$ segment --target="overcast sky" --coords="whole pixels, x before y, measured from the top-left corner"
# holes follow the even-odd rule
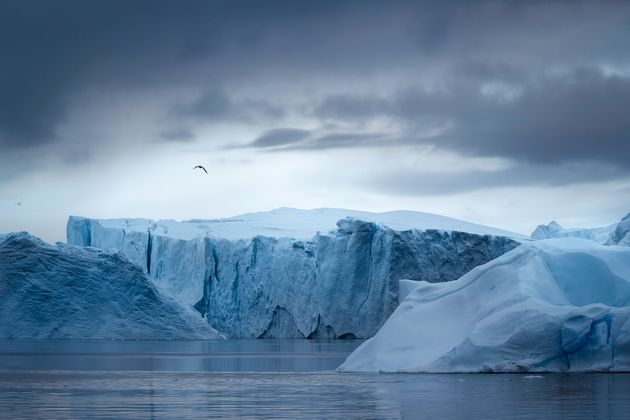
[[[424,1],[168,1],[0,0],[0,231],[28,230],[50,241],[65,239],[65,221],[70,214],[94,217],[213,218],[286,206],[303,208],[338,207],[375,211],[402,209],[428,211],[525,233],[554,218],[568,227],[615,223],[630,210],[630,2],[624,1]],[[191,169],[199,163],[208,168],[209,176]]]

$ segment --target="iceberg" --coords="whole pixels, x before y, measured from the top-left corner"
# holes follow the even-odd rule
[[[531,240],[536,240],[553,238],[572,237],[593,240],[600,243],[608,245],[617,245],[630,246],[630,213],[619,222],[604,227],[586,228],[578,228],[566,229],[553,220],[547,225],[539,225],[531,235]]]
[[[162,294],[142,271],[122,254],[105,252],[94,248],[81,248],[68,246],[64,244],[50,245],[25,232],[0,235],[0,334],[0,338],[69,339],[158,339],[162,340],[181,339],[216,339],[222,337],[204,321],[198,313],[183,308],[170,298]]]
[[[627,214],[615,227],[614,231],[612,231],[606,243],[606,244],[611,245],[615,245],[630,246],[630,213]]]
[[[477,267],[454,282],[432,284],[425,281],[410,293],[374,337],[365,342],[351,354],[338,370],[344,372],[551,372],[630,371],[630,248],[618,246],[604,246],[593,241],[573,238],[543,240],[527,243],[484,265]]]
[[[474,267],[487,262],[518,246],[522,237],[516,234],[439,216],[412,212],[367,213],[335,209],[300,210],[279,209],[270,212],[254,213],[227,219],[186,221],[131,219],[102,220],[70,217],[67,228],[68,244],[120,251],[141,268],[159,288],[182,305],[199,311],[215,329],[233,338],[367,338],[373,335],[398,305],[399,279],[441,282],[456,279]],[[463,232],[456,229],[467,229],[472,232]]]
[[[551,221],[548,225],[540,225],[532,232],[531,237],[532,240],[571,237],[592,240],[601,243],[606,243],[611,234],[617,227],[617,223],[602,227],[590,228],[576,228],[566,229],[555,221]]]

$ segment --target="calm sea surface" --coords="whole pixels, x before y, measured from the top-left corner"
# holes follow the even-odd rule
[[[340,418],[383,419],[630,419],[630,374],[470,375],[405,375],[339,374],[332,372],[361,341],[268,340],[230,340],[225,341],[145,342],[55,341],[0,341],[0,418],[247,418],[314,419]]]

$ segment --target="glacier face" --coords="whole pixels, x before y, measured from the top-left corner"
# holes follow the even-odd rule
[[[398,280],[403,278],[438,282],[456,279],[472,268],[491,260],[517,246],[519,242],[506,237],[434,230],[395,230],[380,224],[348,218],[338,221],[336,229],[332,229],[309,213],[305,223],[298,214],[287,218],[289,227],[278,230],[265,224],[261,232],[275,233],[271,236],[260,235],[261,230],[237,219],[227,222],[237,233],[210,227],[208,221],[173,222],[136,219],[102,220],[71,217],[67,227],[69,244],[120,250],[145,271],[161,289],[185,306],[193,306],[206,317],[213,327],[230,337],[298,338],[305,337],[371,337],[398,305]],[[283,237],[287,232],[301,232],[298,239]],[[319,232],[313,230],[309,239],[304,239],[306,230],[315,226]],[[269,217],[256,214],[255,220],[269,222]],[[419,223],[404,219],[397,224]],[[281,218],[285,218],[289,209],[282,209]]]
[[[339,371],[382,372],[503,372],[526,371],[580,372],[587,371],[630,371],[630,248],[615,246],[604,246],[588,240],[564,238],[526,243],[499,258],[473,270],[454,282],[434,284],[424,282],[405,299],[375,336],[361,345],[340,367]]]
[[[184,309],[170,298],[162,294],[139,268],[120,253],[110,253],[92,248],[70,247],[62,244],[50,245],[27,233],[0,234],[0,334],[0,338],[75,339],[212,339],[221,337],[197,313]],[[86,229],[79,233],[90,235],[91,231]]]

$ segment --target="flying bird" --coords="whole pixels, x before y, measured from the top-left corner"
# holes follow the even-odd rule
[[[22,201],[17,201],[14,203],[18,206],[21,206],[22,205]]]
[[[198,165],[194,167],[193,170],[199,168],[203,170],[206,174],[208,174],[207,170],[202,166],[200,165]]]

